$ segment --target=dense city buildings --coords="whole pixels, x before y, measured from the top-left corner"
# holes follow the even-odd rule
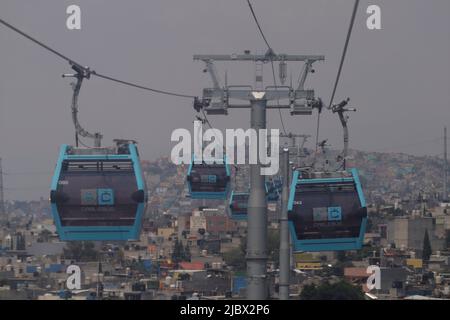
[[[0,232],[0,299],[166,299],[241,298],[245,296],[246,280],[245,257],[246,220],[234,221],[229,214],[226,202],[218,200],[203,201],[189,198],[185,183],[185,168],[173,166],[167,157],[152,162],[144,161],[143,165],[149,198],[140,240],[131,242],[60,242],[54,226],[47,200],[28,202],[7,202]],[[376,299],[401,299],[411,297],[450,298],[450,205],[439,201],[441,186],[439,159],[393,154],[377,154],[353,151],[351,164],[359,167],[369,206],[369,221],[363,250],[343,252],[292,253],[291,258],[292,270],[290,290],[292,298],[301,298],[304,288],[318,287],[325,282],[339,284],[343,279]],[[267,265],[272,298],[278,295],[279,203],[269,203],[269,260]],[[68,294],[66,286],[68,265],[77,265],[82,269],[81,288]],[[381,289],[367,293],[368,265],[378,265],[381,269]],[[236,185],[245,186],[249,168],[243,166],[236,177]],[[386,177],[395,182],[386,184]]]

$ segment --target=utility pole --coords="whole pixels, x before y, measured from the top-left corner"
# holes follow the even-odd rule
[[[264,55],[252,55],[248,50],[243,54],[219,55],[194,55],[194,60],[204,61],[206,67],[203,72],[209,72],[214,88],[204,88],[202,100],[195,99],[194,108],[199,112],[203,109],[207,114],[218,115],[228,115],[228,109],[251,109],[251,128],[257,130],[266,129],[266,109],[290,109],[292,115],[311,115],[313,107],[318,104],[314,97],[314,90],[304,90],[304,83],[309,72],[313,72],[312,66],[314,62],[324,60],[324,56],[315,56],[276,54],[270,50]],[[262,166],[259,158],[257,164],[250,164],[250,192],[248,204],[247,237],[247,298],[251,300],[263,300],[268,298],[267,274],[267,207],[265,191],[265,178],[261,173]],[[255,86],[230,86],[226,83],[222,88],[218,76],[213,65],[214,61],[251,62],[255,64]],[[277,62],[285,68],[284,64],[289,61],[294,62],[304,62],[304,66],[297,89],[285,86],[281,87],[272,86],[263,87],[263,64]],[[248,102],[244,104],[230,104],[230,99]],[[268,101],[277,101],[277,104],[268,105]],[[288,100],[288,104],[279,104],[283,100]]]
[[[3,175],[2,164],[2,160],[0,157],[0,214],[4,214],[6,215],[4,200],[4,196],[3,181]]]
[[[289,155],[289,148],[284,148],[282,152],[282,167],[283,171],[282,173],[283,181],[282,196],[281,203],[282,207],[280,219],[280,241],[279,264],[279,300],[289,300],[290,257],[290,245],[289,241],[288,218],[287,208],[289,195],[289,174],[290,170]]]
[[[448,181],[448,171],[447,152],[447,127],[444,127],[444,173],[443,192],[443,202],[446,203],[448,202],[448,189],[447,185]]]

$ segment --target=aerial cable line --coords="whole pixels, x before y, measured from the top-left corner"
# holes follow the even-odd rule
[[[340,62],[338,71],[333,89],[328,109],[332,107],[339,82],[342,71],[346,56],[348,47],[352,32],[355,20],[356,15],[359,5],[359,0],[355,0],[354,6],[348,31],[343,51]],[[315,152],[317,154],[318,145],[320,129],[320,119],[321,113],[319,109],[317,121],[316,141]]]
[[[177,93],[169,91],[161,90],[148,87],[140,85],[108,76],[102,74],[83,66],[79,63],[55,50],[34,38],[22,31],[13,26],[2,19],[0,19],[0,23],[23,36],[66,61],[69,62],[70,65],[75,66],[82,70],[89,75],[91,74],[104,79],[132,87],[156,93],[184,98],[196,98],[196,96],[184,94]]]
[[[203,108],[202,110],[203,118],[202,120],[208,125],[210,129],[214,130],[214,128],[208,118]],[[219,139],[218,138],[218,137],[214,135],[214,141],[216,144],[217,140],[219,140],[222,145],[222,150],[224,158],[227,154],[226,146],[223,142],[223,140]],[[237,170],[238,170],[238,166],[234,164],[230,164]]]
[[[41,42],[22,31],[16,28],[2,19],[0,19],[0,23],[1,23],[12,30],[18,33],[24,37],[35,43],[49,51],[70,63],[71,65],[75,65],[83,69],[85,69],[85,67],[57,51],[53,49]]]
[[[277,91],[277,87],[276,80],[275,71],[272,57],[274,53],[274,52],[267,39],[262,29],[255,12],[251,3],[250,0],[247,0],[251,13],[260,33],[262,37],[268,48],[268,54],[270,58],[272,72],[274,83],[275,90]],[[279,116],[283,131],[284,134],[287,135],[281,110],[278,108]],[[279,107],[279,99],[277,96],[277,106]]]
[[[345,62],[346,55],[353,28],[355,19],[359,4],[359,0],[355,0],[355,2],[352,15],[351,20],[348,31],[345,44],[340,63],[338,72],[334,86],[332,94],[330,101],[329,108],[332,106],[337,88],[340,78],[344,62]]]
[[[201,111],[203,116],[204,117],[199,119],[202,123],[206,123],[210,129],[214,129],[205,112],[204,109],[201,109]],[[226,156],[227,154],[227,152],[225,144],[223,144],[223,140],[221,140],[219,139],[221,144],[222,144],[223,155]],[[236,171],[239,170],[238,165],[236,164],[231,164],[230,162],[230,165],[234,167]],[[216,139],[219,137],[214,136],[214,142],[216,142]],[[235,177],[235,185],[236,183],[236,175]]]
[[[84,147],[88,149],[95,149],[95,147],[88,146],[86,143],[81,140],[82,139],[78,137],[77,140],[77,142],[83,146]]]
[[[128,86],[133,87],[144,90],[150,91],[156,93],[173,96],[184,98],[192,98],[192,99],[196,98],[196,96],[184,94],[176,93],[168,91],[156,89],[148,87],[125,81],[108,76],[92,71],[92,74],[98,77],[118,83]]]
[[[256,15],[252,5],[250,1],[251,0],[247,0],[247,2],[251,11],[252,15],[257,26],[259,30],[262,37],[266,44],[269,49],[270,50],[272,51],[271,47],[268,42],[263,32]]]

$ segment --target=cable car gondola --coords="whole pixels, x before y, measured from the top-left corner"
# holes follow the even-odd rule
[[[147,197],[145,185],[142,175],[138,151],[134,142],[123,140],[116,140],[117,147],[80,148],[64,145],[61,148],[52,183],[50,198],[53,217],[61,240],[138,240]]]
[[[246,220],[247,218],[248,210],[247,212],[248,205],[249,193],[243,192],[236,192],[232,191],[231,194],[229,203],[229,207],[230,215],[233,220]]]
[[[209,163],[209,161],[205,162],[205,160],[201,163],[195,163],[194,156],[187,173],[187,180],[190,197],[193,199],[221,199],[226,200],[228,196],[230,188],[230,177],[231,173],[230,168],[225,156],[223,163]]]
[[[236,192],[232,191],[230,197],[228,208],[232,219],[240,221],[243,220],[247,220],[249,192]],[[266,198],[268,202],[277,202],[281,193],[279,189],[279,182],[282,180],[280,179],[272,181],[266,181],[265,188],[266,186]]]
[[[51,185],[50,196],[52,213],[59,237],[62,241],[79,240],[98,240],[119,241],[138,240],[147,198],[146,187],[142,174],[136,142],[130,140],[116,139],[114,147],[101,147],[102,134],[98,133],[90,133],[81,126],[78,120],[78,98],[83,80],[90,77],[91,71],[87,68],[71,63],[73,70],[77,73],[63,75],[63,77],[74,77],[77,81],[72,85],[73,91],[71,108],[73,121],[75,128],[75,146],[62,145]],[[94,139],[94,147],[78,147],[79,136]]]
[[[362,247],[367,221],[367,208],[356,168],[350,171],[344,171],[324,174],[314,173],[309,177],[302,177],[299,171],[294,172],[288,204],[288,212],[289,226],[295,251],[307,251],[311,252],[320,251],[356,250]]]
[[[266,198],[268,202],[276,202],[279,200],[280,196],[280,192],[276,185],[274,181],[268,180],[265,184],[266,194]]]

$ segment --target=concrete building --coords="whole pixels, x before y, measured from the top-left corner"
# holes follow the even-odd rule
[[[190,234],[193,235],[197,234],[199,229],[202,229],[206,231],[206,226],[207,228],[206,221],[206,217],[201,213],[203,212],[196,211],[198,212],[194,212],[192,216],[190,218]]]
[[[161,237],[167,240],[175,233],[175,229],[173,228],[158,228],[158,232],[157,233],[158,237]]]
[[[206,219],[206,231],[211,234],[217,235],[224,234],[229,232],[233,232],[237,231],[237,227],[235,222],[227,216],[223,215],[210,215],[205,217]]]
[[[398,248],[407,248],[420,251],[423,247],[423,242],[426,230],[428,230],[428,234],[433,251],[442,250],[444,243],[444,239],[438,239],[435,235],[435,219],[431,217],[405,217],[396,217],[392,220],[388,221],[387,228],[387,237],[388,243],[393,244]]]

